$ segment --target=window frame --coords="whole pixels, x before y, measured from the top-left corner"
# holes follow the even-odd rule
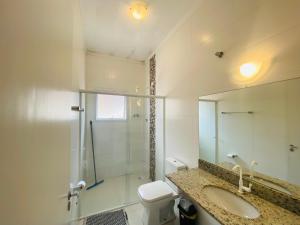
[[[96,94],[96,100],[95,98],[96,103],[95,106],[96,104],[95,115],[95,120],[98,121],[127,121],[128,117],[127,112],[127,97],[125,96],[119,95],[103,94]],[[98,117],[98,109],[99,111],[98,103],[99,101],[98,100],[99,96],[103,95],[102,96],[104,95],[109,96],[116,96],[123,97],[124,99],[124,117],[122,118],[104,118]]]

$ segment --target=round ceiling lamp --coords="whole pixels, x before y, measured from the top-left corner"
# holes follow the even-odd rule
[[[133,18],[137,20],[142,20],[146,17],[148,12],[148,8],[146,2],[142,1],[135,1],[131,3],[130,9],[130,13]]]
[[[240,72],[244,77],[248,78],[252,77],[257,74],[259,70],[259,66],[257,64],[253,63],[246,63],[240,66]]]

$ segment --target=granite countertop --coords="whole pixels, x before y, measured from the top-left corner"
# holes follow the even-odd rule
[[[268,224],[269,225],[300,225],[300,216],[297,215],[289,211],[271,203],[253,194],[249,193],[240,194],[237,187],[199,168],[195,168],[186,171],[182,171],[168,175],[167,176],[182,192],[196,202],[219,222],[224,225],[239,225],[243,224],[256,225]],[[229,191],[239,196],[247,201],[257,208],[260,213],[259,217],[255,219],[247,219],[230,213],[219,207],[209,200],[205,194],[202,191],[205,186],[215,186]]]

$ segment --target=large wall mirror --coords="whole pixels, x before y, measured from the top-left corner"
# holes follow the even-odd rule
[[[238,164],[243,167],[245,177],[253,175],[253,180],[283,193],[294,196],[300,199],[300,79],[295,79],[241,89],[205,96],[199,97],[199,137],[200,141],[199,152],[200,158],[223,167],[231,171],[234,165]]]

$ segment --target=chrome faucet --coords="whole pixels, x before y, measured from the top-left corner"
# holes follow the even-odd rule
[[[235,171],[239,170],[239,177],[240,175],[239,180],[239,193],[243,194],[245,192],[243,191],[250,192],[251,192],[251,189],[252,185],[253,184],[249,183],[249,187],[245,187],[243,184],[243,174],[242,167],[239,165],[237,165],[233,167],[232,170]]]

